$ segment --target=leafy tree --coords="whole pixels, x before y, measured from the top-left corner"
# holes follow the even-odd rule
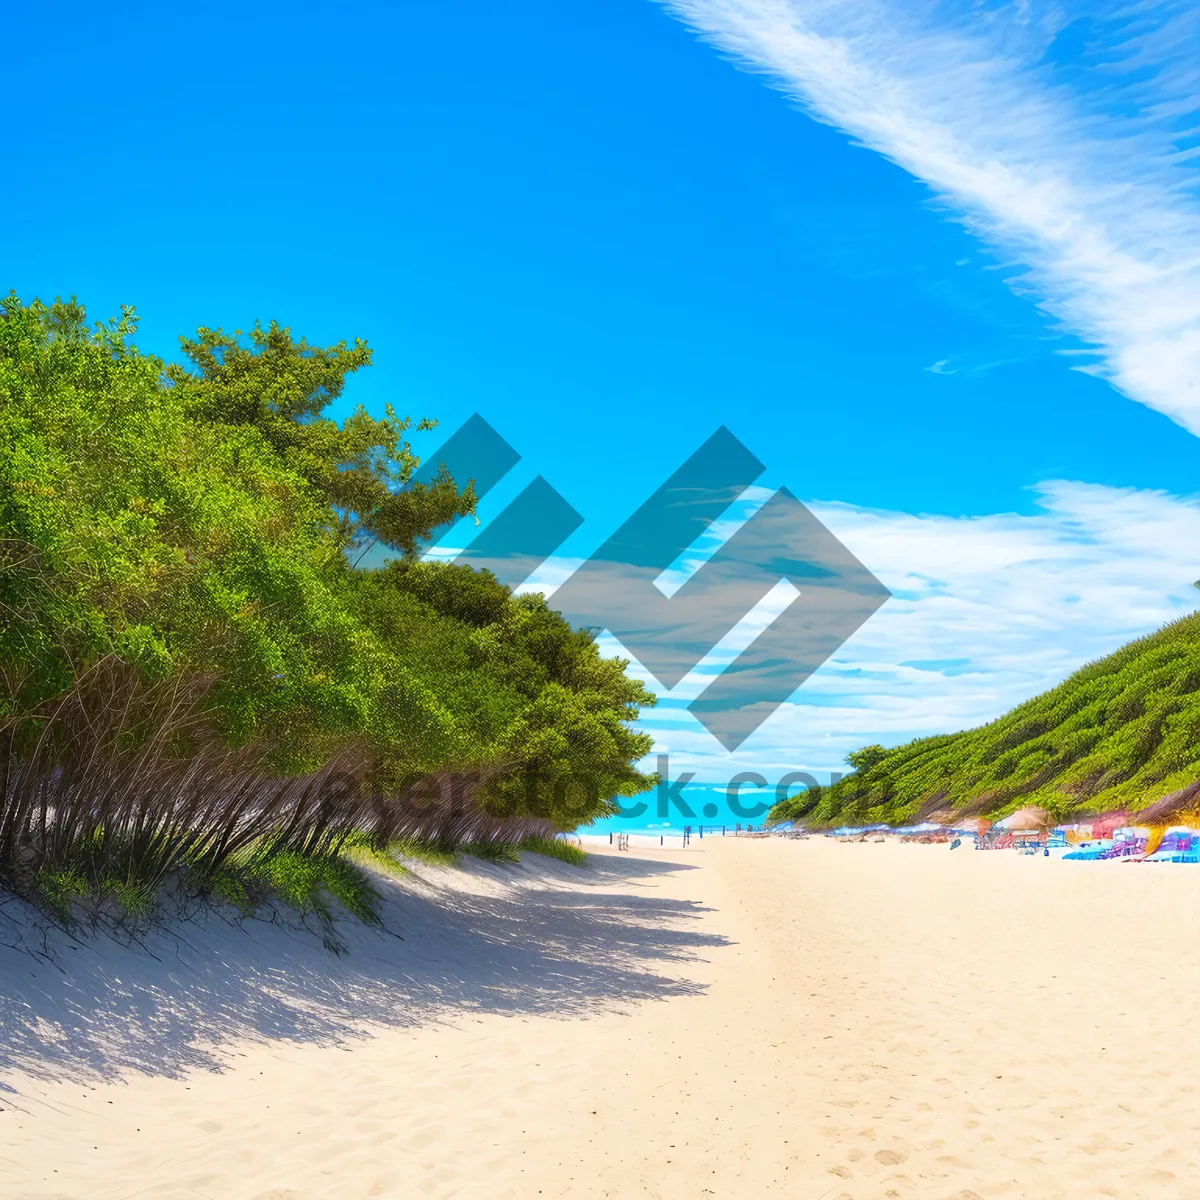
[[[469,812],[454,819],[464,836],[501,836],[508,820],[515,840],[590,819],[651,784],[634,766],[650,742],[630,726],[651,696],[538,597],[514,597],[488,573],[418,561],[415,548],[439,525],[473,509],[473,494],[443,474],[427,489],[411,481],[418,462],[403,435],[412,427],[391,410],[379,421],[359,409],[339,424],[324,413],[350,374],[371,361],[365,343],[314,348],[273,323],[242,339],[206,329],[183,345],[188,368],[138,352],[134,311],[91,328],[76,301],[25,305],[10,295],[0,313],[0,880],[75,879],[81,862],[92,887],[114,870],[132,887],[186,863],[215,875],[253,839],[290,853],[327,853],[352,834],[418,836],[419,822],[404,805],[407,785],[414,779],[459,777]],[[400,556],[381,568],[356,566],[361,546],[376,540]]]
[[[854,770],[864,775],[869,774],[874,767],[884,760],[887,753],[883,746],[874,744],[851,752],[847,754],[846,761]]]
[[[272,322],[265,330],[258,323],[249,333],[249,345],[218,330],[200,328],[195,339],[181,339],[182,351],[194,369],[168,363],[163,372],[182,396],[185,413],[194,421],[260,433],[286,468],[303,478],[340,517],[342,536],[348,545],[367,537],[410,555],[431,530],[473,510],[475,498],[470,484],[460,493],[444,470],[430,487],[410,480],[418,461],[403,438],[413,422],[397,416],[389,404],[384,419],[374,419],[360,406],[342,424],[322,415],[327,406],[342,395],[346,376],[370,364],[371,352],[363,340],[321,348],[293,340],[290,330]],[[419,421],[418,430],[431,429],[434,422]]]

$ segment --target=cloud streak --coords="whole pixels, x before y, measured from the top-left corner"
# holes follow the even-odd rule
[[[1115,0],[1080,6],[969,0],[916,5],[900,0],[659,0],[666,8],[748,68],[762,72],[817,119],[839,128],[927,183],[976,235],[1022,269],[1010,282],[1096,351],[1094,361],[1075,363],[1200,436],[1200,223],[1197,116],[1200,106],[1200,11],[1192,3]]]

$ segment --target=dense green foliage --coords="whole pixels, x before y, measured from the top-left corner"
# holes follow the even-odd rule
[[[429,488],[414,484],[408,420],[356,410],[340,423],[324,414],[350,374],[370,363],[366,344],[313,348],[276,325],[232,337],[210,329],[183,343],[185,366],[138,352],[135,314],[90,329],[77,303],[23,304],[13,295],[0,313],[0,886],[68,898],[75,888],[154,891],[173,870],[189,869],[201,883],[251,853],[258,878],[272,877],[271,855],[335,853],[351,834],[366,834],[382,846],[401,836],[512,841],[571,827],[610,811],[610,797],[635,795],[651,783],[634,766],[650,742],[628,724],[653,697],[536,596],[515,597],[487,573],[418,561],[415,549],[433,530],[474,507],[472,491],[442,474]],[[374,570],[355,565],[375,543],[392,551],[395,561]]]
[[[1181,619],[1076,672],[1063,683],[979,729],[918,740],[891,750],[872,745],[848,757],[855,771],[830,789],[800,794],[773,809],[768,820],[805,819],[817,824],[907,824],[940,810],[995,817],[1026,805],[1040,805],[1059,817],[1127,808],[1136,811],[1200,779],[1200,613]]]

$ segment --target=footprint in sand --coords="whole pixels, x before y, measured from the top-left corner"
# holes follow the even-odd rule
[[[874,1158],[880,1163],[887,1166],[896,1165],[905,1161],[908,1156],[902,1152],[889,1149],[884,1149],[874,1153]]]

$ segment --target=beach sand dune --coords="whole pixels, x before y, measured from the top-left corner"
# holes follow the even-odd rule
[[[386,884],[386,931],[342,924],[346,952],[332,956],[316,934],[284,921],[231,924],[214,915],[151,935],[143,947],[39,934],[11,903],[0,912],[0,1197],[72,1200],[304,1200],[373,1197],[797,1198],[801,1200],[1189,1198],[1199,1193],[1200,872],[1186,867],[1064,863],[960,848],[707,838],[687,851],[598,853],[587,871],[531,857],[519,867],[419,868],[413,880]]]

